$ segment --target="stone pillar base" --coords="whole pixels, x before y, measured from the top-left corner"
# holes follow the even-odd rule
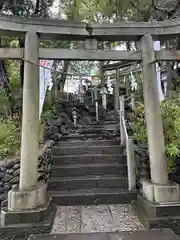
[[[20,191],[17,185],[9,192],[8,197],[8,207],[1,209],[0,226],[0,239],[4,240],[12,240],[14,236],[20,239],[27,239],[30,234],[50,233],[52,227],[54,218],[56,211],[56,207],[48,197],[47,192],[47,184],[39,184],[36,188],[26,191]]]
[[[163,204],[176,203],[180,203],[180,187],[179,185],[175,183],[171,183],[168,185],[160,185],[154,184],[147,180],[141,180],[142,188],[142,194],[147,200],[157,202],[155,203]]]
[[[36,208],[44,205],[47,204],[48,199],[47,192],[47,184],[40,184],[40,182],[37,186],[29,190],[25,190],[21,191],[18,186],[19,185],[16,185],[9,191],[8,196],[8,210],[13,211],[21,211],[25,210],[34,209]]]
[[[137,214],[141,222],[144,226],[145,228],[150,229],[168,228],[172,230],[177,234],[179,235],[180,233],[180,202],[178,203],[167,203],[162,204],[147,200],[144,196],[138,194],[137,199],[137,200],[132,202],[132,206],[135,211]]]

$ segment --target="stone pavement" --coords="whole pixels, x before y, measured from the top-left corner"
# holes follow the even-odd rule
[[[148,230],[132,232],[110,233],[81,233],[61,234],[57,234],[47,235],[35,236],[29,237],[29,240],[180,240],[180,238],[174,234],[171,230],[163,229],[165,230],[152,230],[148,231]]]
[[[139,220],[133,211],[131,205],[127,204],[120,204],[116,205],[102,205],[94,206],[96,205],[90,206],[59,206],[56,215],[52,231],[52,233],[80,233],[101,232],[125,231],[131,231],[144,230],[144,228],[141,224]]]

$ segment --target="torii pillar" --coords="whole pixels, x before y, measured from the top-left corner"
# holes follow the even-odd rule
[[[38,223],[40,228],[39,232],[50,231],[56,209],[47,195],[47,185],[44,183],[40,183],[37,181],[39,149],[39,85],[40,87],[39,78],[39,38],[35,31],[26,32],[25,38],[24,61],[24,73],[23,96],[23,109],[22,126],[21,147],[20,170],[20,183],[11,189],[8,194],[8,209],[1,209],[1,223],[5,228],[13,224],[12,232],[16,235],[17,232],[24,232],[24,225],[28,230],[32,234]],[[46,226],[42,222],[47,220]]]
[[[168,175],[168,171],[167,160],[165,152],[165,146],[161,114],[160,107],[157,78],[155,64],[155,54],[153,42],[153,39],[151,35],[145,35],[140,42],[142,54],[142,72],[143,90],[145,110],[145,116],[147,128],[148,138],[149,157],[151,174],[151,182],[142,181],[143,185],[143,189],[145,197],[152,201],[159,202],[159,203],[166,202],[177,202],[180,200],[179,196],[179,185],[174,185],[169,182]]]

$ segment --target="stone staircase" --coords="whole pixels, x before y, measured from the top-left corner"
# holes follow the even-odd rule
[[[113,132],[117,127],[119,123],[105,122],[98,124],[93,124],[89,126],[81,128],[78,132],[73,133],[68,136],[56,146],[54,153],[54,159],[51,171],[51,177],[48,184],[49,193],[53,200],[58,205],[80,205],[103,204],[119,203],[120,204],[129,203],[136,198],[136,192],[129,192],[128,188],[127,169],[126,158],[120,145],[118,134],[119,131]]]

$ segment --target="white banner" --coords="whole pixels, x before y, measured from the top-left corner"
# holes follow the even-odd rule
[[[40,107],[39,118],[40,118],[42,111],[43,106],[46,94],[47,88],[51,89],[53,84],[52,81],[52,72],[53,60],[40,60],[40,66],[39,70],[40,76],[40,97],[39,101]]]
[[[164,95],[162,91],[161,80],[161,70],[158,63],[156,63],[157,80],[158,86],[159,98],[160,102],[164,100]],[[154,50],[159,51],[160,49],[160,41],[155,41],[154,44]]]

